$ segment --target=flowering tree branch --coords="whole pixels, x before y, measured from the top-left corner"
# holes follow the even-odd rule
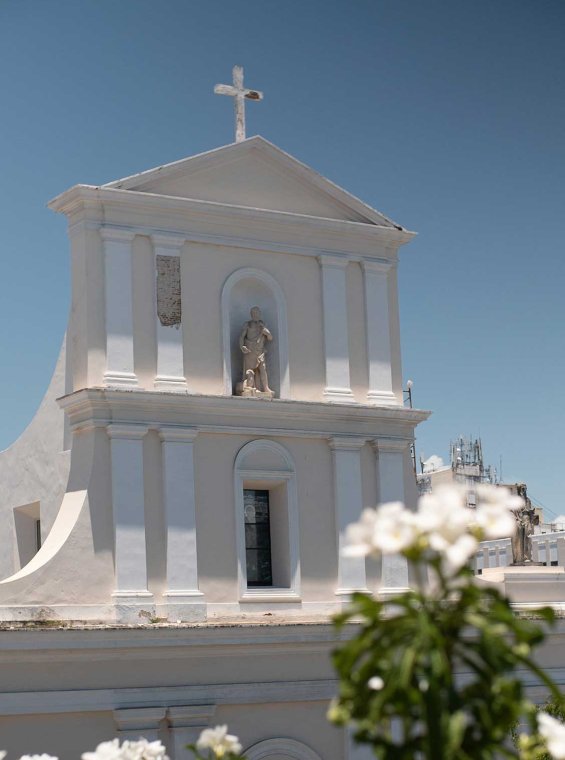
[[[376,757],[385,760],[489,760],[500,757],[534,760],[544,748],[556,758],[565,758],[565,740],[562,754],[549,734],[565,728],[537,715],[535,707],[526,697],[517,670],[528,669],[544,683],[556,701],[563,702],[558,687],[532,660],[532,650],[543,641],[544,633],[539,623],[516,616],[508,599],[495,588],[477,583],[468,564],[481,540],[510,536],[516,527],[514,512],[523,502],[501,487],[479,486],[477,509],[468,509],[463,489],[448,488],[423,496],[415,513],[396,502],[363,512],[360,522],[349,527],[345,552],[351,556],[377,556],[400,553],[411,563],[418,586],[387,603],[356,593],[349,609],[335,620],[339,629],[351,621],[360,624],[356,635],[334,652],[334,663],[340,677],[340,692],[328,714],[335,723],[353,725],[356,741],[371,744]],[[514,726],[525,718],[531,732],[514,747],[508,740]],[[550,625],[554,619],[553,610],[546,608],[535,611],[539,618]]]

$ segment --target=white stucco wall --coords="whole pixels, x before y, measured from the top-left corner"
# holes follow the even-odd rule
[[[21,566],[14,510],[39,502],[41,521],[42,541],[46,538],[57,514],[67,482],[70,463],[70,452],[65,450],[65,429],[64,414],[57,404],[55,399],[65,394],[66,351],[63,343],[49,387],[33,419],[18,439],[7,449],[0,453],[0,543],[2,547],[0,554],[0,579],[10,575]],[[26,551],[22,545],[22,554]]]

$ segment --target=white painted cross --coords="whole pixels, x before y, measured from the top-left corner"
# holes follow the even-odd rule
[[[263,93],[255,90],[245,89],[243,85],[243,67],[239,66],[233,66],[233,86],[221,84],[216,85],[214,89],[215,94],[226,95],[234,97],[235,117],[235,141],[240,142],[246,139],[245,128],[245,108],[244,99],[259,100],[263,100]]]

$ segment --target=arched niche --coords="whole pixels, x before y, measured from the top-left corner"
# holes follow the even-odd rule
[[[313,750],[303,743],[292,739],[282,738],[274,738],[268,740],[262,741],[248,748],[244,754],[248,760],[321,760],[320,756]]]
[[[288,358],[288,340],[286,306],[284,295],[280,286],[272,276],[261,270],[253,268],[242,268],[232,273],[223,286],[221,300],[223,339],[223,356],[224,390],[226,395],[234,395],[236,383],[242,379],[242,354],[239,347],[239,339],[244,322],[250,320],[250,308],[257,305],[261,310],[263,319],[273,336],[273,342],[268,346],[267,365],[270,386],[278,398],[290,398],[290,388]]]

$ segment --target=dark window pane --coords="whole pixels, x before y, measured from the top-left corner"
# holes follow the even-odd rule
[[[258,573],[257,550],[251,549],[246,550],[247,578],[248,585],[252,585],[257,584],[259,576]]]
[[[246,551],[247,565],[247,580],[248,586],[272,586],[271,556],[269,550],[255,549],[249,549]]]
[[[262,523],[258,524],[245,524],[245,530],[246,548],[251,549],[270,549],[270,535],[269,524]]]
[[[272,571],[270,541],[269,499],[268,490],[244,489],[244,509],[247,575],[248,586],[272,586]]]

